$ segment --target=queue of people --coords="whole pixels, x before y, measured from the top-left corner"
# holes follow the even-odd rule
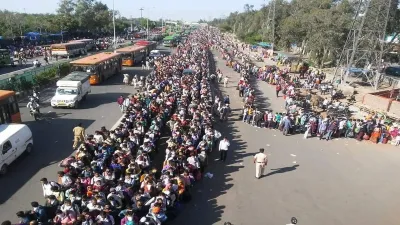
[[[37,201],[31,202],[31,210],[16,212],[19,219],[19,224],[64,224],[68,225],[77,224],[90,225],[94,224],[111,225],[119,224],[124,225],[162,225],[177,216],[183,203],[190,200],[192,186],[201,179],[208,162],[208,155],[216,147],[220,133],[213,129],[213,101],[212,90],[206,78],[213,66],[210,60],[210,40],[213,36],[207,30],[199,29],[191,34],[186,41],[178,46],[175,54],[159,58],[154,61],[154,69],[145,79],[143,92],[139,91],[123,99],[122,112],[124,116],[117,128],[109,130],[104,127],[89,136],[81,124],[74,128],[74,154],[60,163],[61,170],[57,172],[59,180],[53,180],[46,178],[41,179],[44,201],[39,195]],[[219,146],[222,161],[226,161],[226,152],[230,142],[225,138]],[[196,73],[192,75],[182,75],[183,69],[192,69]],[[165,132],[171,132],[167,141],[161,141],[160,137]],[[165,151],[165,158],[157,163],[161,151]]]
[[[258,67],[251,62],[250,57],[247,53],[246,45],[240,43],[230,36],[221,34],[219,38],[213,39],[224,60],[226,60],[226,66],[231,67],[235,71],[239,73],[240,79],[237,85],[238,95],[243,98],[244,105],[241,117],[242,121],[256,127],[261,127],[280,130],[284,135],[303,134],[304,138],[317,137],[321,140],[330,140],[334,138],[353,138],[359,141],[368,140],[374,143],[379,143],[396,145],[400,145],[400,137],[398,123],[387,123],[382,115],[372,113],[361,119],[353,119],[347,105],[341,103],[338,99],[341,92],[328,87],[324,82],[326,75],[318,70],[313,70],[305,67],[300,69],[300,74],[296,74],[290,73],[290,61],[282,59],[279,61],[284,67],[270,66]],[[254,88],[249,84],[252,79],[266,82],[275,87],[276,93],[276,97],[283,97],[285,110],[281,112],[275,112],[271,110],[260,109],[256,98],[254,94]],[[329,90],[330,96],[316,100],[316,95],[310,91],[314,89],[326,94]],[[307,90],[305,96],[300,96],[298,89],[303,87]],[[317,112],[312,109],[320,107],[323,111]]]

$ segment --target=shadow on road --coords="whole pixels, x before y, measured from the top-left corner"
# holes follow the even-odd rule
[[[274,172],[271,172],[261,177],[264,177],[271,176],[275,174],[280,174],[296,170],[299,165],[297,164],[298,165],[294,165],[289,167],[285,167],[273,169],[270,169]]]
[[[88,95],[86,100],[81,103],[79,107],[79,110],[94,108],[98,107],[99,105],[111,103],[115,102],[116,103],[119,96],[121,96],[126,97],[133,93],[121,92],[117,92],[119,93],[106,93],[90,94]]]
[[[219,157],[218,145],[209,156],[209,166],[205,169],[205,173],[209,172],[213,174],[212,178],[204,177],[198,184],[197,182],[192,191],[192,201],[185,206],[180,216],[170,223],[173,225],[185,225],[189,224],[193,225],[216,224],[221,223],[222,225],[226,218],[222,218],[226,206],[218,204],[216,198],[227,193],[234,185],[231,174],[236,172],[245,167],[241,165],[244,158],[255,154],[251,153],[246,153],[247,143],[238,135],[239,131],[235,126],[232,118],[237,118],[241,110],[235,110],[227,122],[217,122],[213,128],[219,131],[230,141],[230,147],[228,153],[226,162],[216,161]],[[227,93],[220,91],[217,84],[212,84],[215,95],[226,95]],[[215,62],[211,54],[210,71],[211,73],[215,72]],[[188,223],[188,218],[194,218],[189,221]]]
[[[0,178],[0,204],[2,204],[12,197],[17,191],[41,169],[59,162],[68,156],[73,152],[72,147],[72,130],[78,123],[82,123],[86,127],[90,126],[95,120],[69,119],[62,118],[66,114],[59,114],[51,113],[44,115],[44,121],[31,121],[24,123],[32,129],[34,148],[30,155],[26,155],[20,158],[10,165],[8,173]],[[37,181],[37,185],[40,185],[41,176]],[[51,134],[46,136],[42,135],[44,133]],[[46,132],[49,130],[53,130],[55,132]],[[71,137],[71,139],[65,138],[67,137]]]

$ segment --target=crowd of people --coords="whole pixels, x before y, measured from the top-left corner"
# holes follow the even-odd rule
[[[74,154],[61,162],[57,181],[46,178],[41,179],[44,201],[40,195],[36,202],[31,202],[31,210],[16,212],[19,219],[19,224],[78,224],[89,225],[93,224],[112,225],[118,224],[125,225],[160,225],[174,218],[179,212],[184,202],[190,200],[192,186],[201,179],[208,162],[208,155],[214,148],[220,136],[219,132],[213,129],[213,93],[207,78],[214,66],[210,58],[210,40],[213,35],[202,28],[192,33],[185,42],[179,45],[174,54],[154,59],[154,69],[145,79],[145,88],[123,99],[124,106],[120,109],[125,115],[116,129],[108,130],[104,127],[92,134],[86,135],[85,130],[81,124],[74,128]],[[195,71],[194,75],[183,75],[184,68]],[[161,134],[170,132],[168,140],[160,141]],[[165,158],[158,161],[161,151],[165,151]],[[225,161],[226,155],[220,158]],[[230,146],[224,142],[224,147]]]
[[[353,118],[348,106],[339,100],[341,92],[331,88],[325,83],[326,75],[321,71],[314,69],[309,69],[305,64],[299,70],[299,74],[290,72],[291,62],[282,58],[277,61],[284,66],[279,67],[275,66],[267,66],[259,67],[252,63],[247,49],[247,45],[241,43],[228,35],[221,34],[219,39],[215,40],[217,48],[228,66],[240,74],[240,80],[237,85],[238,95],[243,98],[244,104],[241,117],[242,121],[257,127],[261,127],[280,130],[284,135],[303,134],[304,138],[317,137],[321,140],[330,140],[334,138],[354,138],[359,141],[368,140],[374,143],[379,143],[396,145],[400,145],[400,137],[398,123],[388,123],[383,116],[377,113],[371,113],[363,118]],[[256,98],[254,89],[250,83],[251,79],[269,83],[275,87],[276,93],[276,97],[282,97],[284,101],[285,110],[275,112],[270,109],[261,109],[260,105],[263,105]],[[314,91],[320,91],[324,98],[317,95]],[[303,92],[298,90],[303,89]]]

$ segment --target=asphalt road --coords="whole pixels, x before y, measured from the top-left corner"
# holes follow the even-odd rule
[[[217,66],[231,80],[227,88],[220,87],[222,93],[230,95],[233,114],[227,123],[215,125],[216,129],[221,131],[231,142],[227,163],[213,162],[218,156],[218,152],[213,152],[210,165],[206,170],[214,174],[213,179],[205,178],[193,189],[193,199],[171,225],[221,225],[225,222],[230,222],[235,225],[282,225],[289,224],[292,217],[296,217],[300,225],[320,224],[329,225],[344,225],[353,224],[374,225],[379,224],[398,225],[397,213],[400,208],[399,189],[400,181],[396,179],[400,166],[400,155],[397,147],[389,145],[379,145],[368,142],[358,142],[352,139],[341,139],[329,141],[320,141],[315,138],[304,140],[302,135],[284,136],[278,131],[256,128],[242,122],[238,118],[242,105],[236,89],[238,74],[226,66],[217,53],[216,58]],[[261,103],[257,106],[262,109],[271,109],[275,111],[283,111],[283,99],[275,97],[275,89],[264,82],[258,81],[255,85],[257,97]],[[264,148],[269,157],[269,163],[265,171],[265,176],[259,180],[255,179],[255,167],[253,159],[259,148]]]
[[[291,217],[295,216],[301,224],[345,225],[352,224],[374,225],[378,224],[397,225],[400,199],[396,198],[400,193],[398,187],[400,183],[395,177],[400,168],[398,148],[388,145],[378,145],[367,142],[359,142],[343,139],[328,141],[320,141],[316,139],[304,139],[299,135],[285,137],[280,132],[252,127],[237,120],[242,104],[235,87],[239,76],[224,64],[216,55],[217,67],[230,78],[229,88],[220,88],[223,94],[229,94],[231,98],[231,106],[233,113],[229,121],[223,124],[216,124],[215,128],[223,133],[231,142],[231,148],[226,163],[213,162],[218,155],[216,151],[212,153],[209,166],[206,170],[215,175],[211,179],[205,178],[194,187],[192,201],[183,207],[182,212],[171,225],[220,225],[228,221],[235,225],[261,225],[270,224],[283,225],[289,223]],[[29,209],[29,203],[34,200],[43,201],[39,179],[45,177],[56,180],[57,163],[72,152],[72,128],[79,122],[83,122],[90,133],[102,126],[111,127],[121,115],[115,102],[118,95],[131,93],[134,88],[121,85],[122,76],[116,76],[100,86],[93,87],[92,92],[80,110],[76,110],[44,108],[48,120],[36,122],[32,121],[25,109],[21,109],[24,119],[34,132],[35,150],[31,155],[17,161],[6,176],[0,178],[0,218],[15,220],[15,212],[22,209]],[[283,100],[274,96],[274,88],[263,82],[256,82],[257,96],[261,104],[257,107],[283,111]],[[269,163],[262,179],[256,181],[253,157],[260,147],[265,148],[269,158]]]
[[[26,106],[26,102],[20,102],[20,109],[24,123],[30,127],[33,133],[34,145],[34,150],[31,155],[23,157],[19,159],[9,167],[9,172],[4,176],[0,178],[0,220],[9,219],[16,222],[17,220],[15,213],[20,210],[30,210],[30,202],[35,201],[44,202],[40,183],[40,179],[45,177],[51,180],[56,180],[57,176],[57,171],[59,171],[58,163],[73,152],[72,147],[73,141],[72,129],[79,123],[83,123],[87,134],[93,134],[95,130],[99,129],[103,126],[110,129],[122,115],[116,103],[117,98],[121,95],[126,96],[137,91],[131,86],[126,86],[122,84],[123,78],[122,74],[113,77],[98,86],[92,86],[92,91],[88,96],[86,101],[81,104],[79,109],[54,109],[49,106],[49,101],[55,92],[55,88],[51,88],[41,92],[41,99],[46,101],[42,105],[41,111],[44,115],[42,120],[38,121],[34,121],[30,116]],[[124,68],[123,73],[143,75],[147,75],[149,71],[140,69],[142,67],[136,67],[132,68]],[[160,48],[163,52],[168,53],[170,49]]]

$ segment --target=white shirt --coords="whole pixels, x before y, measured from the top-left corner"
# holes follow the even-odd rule
[[[343,129],[346,123],[346,122],[347,121],[343,120],[339,122],[339,129]]]
[[[48,196],[53,194],[53,192],[51,190],[52,185],[51,184],[49,181],[47,184],[42,184],[43,192],[44,196]]]
[[[219,145],[219,149],[220,151],[223,150],[227,151],[229,146],[230,146],[230,145],[229,141],[224,139],[225,140],[221,140]]]
[[[128,107],[130,104],[130,99],[128,98],[126,98],[123,103],[124,106]]]
[[[111,215],[107,215],[104,219],[101,215],[98,215],[96,218],[96,220],[101,222],[104,225],[114,225],[115,223],[114,219]]]
[[[256,163],[265,163],[267,159],[267,156],[263,153],[257,153],[254,157],[254,158],[256,161]]]
[[[102,135],[98,134],[99,135],[96,134],[92,137],[97,141],[95,142],[99,144],[103,143],[104,139]]]

